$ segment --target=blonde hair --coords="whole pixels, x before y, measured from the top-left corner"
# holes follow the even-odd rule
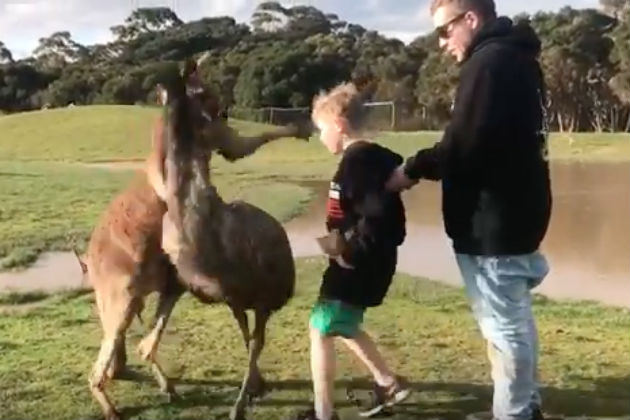
[[[327,92],[321,92],[313,98],[312,111],[312,119],[314,120],[318,118],[327,116],[340,117],[346,119],[351,129],[357,130],[362,127],[365,115],[365,109],[363,105],[364,100],[361,94],[353,83],[346,82],[338,85]]]
[[[476,12],[484,19],[496,17],[496,8],[494,0],[432,0],[430,6],[430,14],[433,16],[438,8],[445,6],[454,5],[460,12],[464,12],[468,10],[472,10]]]

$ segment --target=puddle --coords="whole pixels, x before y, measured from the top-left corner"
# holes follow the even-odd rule
[[[551,269],[547,278],[535,291],[552,298],[593,300],[612,305],[630,307],[630,164],[559,163],[551,165],[554,206],[550,227],[541,248],[548,259]],[[441,191],[439,183],[423,181],[419,186],[403,194],[407,216],[407,237],[399,252],[399,271],[456,285],[462,285],[449,240],[444,232],[441,211]],[[296,256],[308,256],[321,254],[313,238],[325,233],[324,223],[327,183],[322,183],[317,187],[316,198],[307,212],[286,225]]]
[[[4,293],[13,291],[20,292],[39,290],[47,292],[52,292],[67,289],[74,289],[82,286],[82,273],[76,257],[73,252],[52,252],[42,254],[35,264],[24,270],[14,271],[9,271],[0,273],[0,292]]]
[[[550,228],[541,248],[549,260],[551,273],[535,291],[552,298],[594,300],[610,305],[630,307],[630,164],[573,163],[552,165],[552,176],[554,207]],[[399,253],[399,271],[426,277],[459,286],[461,282],[449,241],[444,232],[441,214],[441,192],[439,184],[428,181],[403,194],[407,213],[407,238]],[[24,271],[0,273],[0,291],[25,291],[38,290],[51,291],[82,286],[80,268],[73,253],[46,253],[34,265]],[[325,233],[325,198],[327,194],[327,182],[308,185],[315,189],[315,198],[303,215],[285,224],[295,256],[300,257],[321,255],[314,238]],[[122,162],[89,165],[114,165],[121,168]],[[123,162],[128,165],[142,163]]]

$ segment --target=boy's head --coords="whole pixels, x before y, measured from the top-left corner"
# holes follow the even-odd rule
[[[476,33],[489,21],[496,17],[496,12],[494,0],[432,0],[430,7],[431,16],[438,35],[440,47],[448,54],[453,55],[458,62],[463,61]]]
[[[312,119],[314,123],[320,131],[320,139],[332,154],[339,154],[343,149],[344,140],[355,137],[360,132],[365,115],[365,111],[362,97],[354,84],[350,83],[342,83],[329,91],[321,93],[314,98],[312,109]]]

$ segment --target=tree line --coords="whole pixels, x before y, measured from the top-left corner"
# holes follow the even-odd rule
[[[73,104],[120,104],[155,103],[155,82],[184,58],[203,56],[200,74],[227,108],[308,107],[314,94],[345,80],[352,80],[370,93],[373,101],[395,101],[397,113],[397,127],[404,129],[440,129],[447,123],[457,79],[458,67],[439,51],[435,34],[421,35],[408,45],[310,6],[284,7],[276,2],[263,2],[258,5],[248,24],[238,23],[231,17],[213,17],[184,22],[170,8],[142,8],[134,10],[122,23],[111,28],[113,40],[105,44],[83,45],[75,41],[67,30],[39,39],[39,44],[29,57],[15,60],[10,50],[0,41],[0,111],[14,112]],[[566,7],[558,11],[513,16],[514,21],[528,20],[540,37],[542,42],[541,62],[545,73],[550,128],[563,131],[630,131],[630,3],[626,0],[600,0],[600,9],[576,9]]]

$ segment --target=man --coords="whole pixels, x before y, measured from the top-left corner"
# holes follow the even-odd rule
[[[497,17],[493,0],[432,0],[431,13],[441,47],[462,66],[451,119],[441,141],[431,148],[420,150],[395,172],[388,182],[388,188],[395,190],[409,188],[421,178],[442,180],[444,228],[451,239],[473,312],[484,337],[488,340],[488,355],[491,361],[494,390],[492,419],[500,420],[525,420],[542,418],[541,403],[536,380],[538,341],[532,310],[530,290],[541,282],[548,270],[546,259],[537,251],[547,229],[551,208],[551,197],[546,147],[543,77],[537,59],[541,43],[527,23],[514,25],[507,17]]]

